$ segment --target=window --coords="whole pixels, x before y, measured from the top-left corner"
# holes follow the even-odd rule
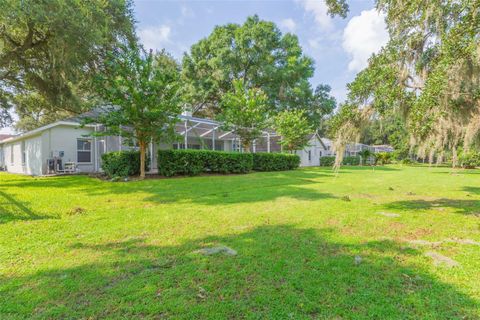
[[[26,163],[26,156],[25,141],[22,141],[21,144],[22,161],[22,165],[25,165]]]
[[[90,163],[91,161],[91,147],[92,147],[90,139],[77,139],[77,162],[80,163]]]
[[[10,162],[12,166],[14,163],[14,148],[12,144],[10,147]]]
[[[322,157],[322,151],[320,149],[319,154],[319,156]]]
[[[308,150],[308,160],[311,161],[311,150]]]

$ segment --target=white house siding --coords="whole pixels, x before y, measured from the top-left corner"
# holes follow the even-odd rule
[[[22,164],[21,141],[15,141],[17,142],[13,142],[6,145],[6,166],[8,171],[14,173],[24,173],[23,167]],[[13,151],[13,156],[12,154]]]
[[[321,152],[323,156],[323,154],[326,150],[325,149],[315,134],[310,140],[307,147],[305,149],[297,151],[296,154],[300,156],[300,166],[304,167],[313,166],[319,166],[320,162]],[[310,152],[310,157],[309,155]]]
[[[62,159],[62,163],[69,162],[75,162],[77,165],[78,172],[95,172],[95,147],[94,138],[88,135],[94,130],[91,128],[79,128],[72,126],[64,125],[60,125],[44,131],[42,135],[44,155],[42,167],[43,169],[43,173],[47,173],[47,160],[59,152],[63,151],[64,155]],[[79,163],[77,157],[77,139],[82,139],[81,138],[92,139],[91,161],[87,163]]]

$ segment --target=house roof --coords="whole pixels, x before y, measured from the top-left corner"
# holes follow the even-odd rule
[[[7,134],[0,134],[0,141],[2,141],[9,138],[13,137],[15,135]]]

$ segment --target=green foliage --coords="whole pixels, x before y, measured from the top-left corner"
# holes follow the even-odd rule
[[[343,158],[342,164],[344,165],[348,165],[355,166],[360,165],[361,161],[361,160],[360,156],[347,156]]]
[[[289,108],[293,106],[297,107],[306,106],[311,95],[311,89],[308,79],[313,76],[313,60],[303,54],[297,37],[289,33],[283,35],[274,23],[260,20],[257,16],[251,16],[241,25],[231,23],[226,25],[216,27],[210,35],[192,46],[190,52],[183,57],[183,75],[186,99],[192,106],[194,112],[201,112],[212,117],[220,112],[220,102],[225,93],[232,91],[232,79],[242,79],[244,83],[260,89],[267,95],[268,105],[272,110],[280,110]]]
[[[117,152],[112,152],[106,153],[101,155],[102,161],[102,169],[107,176],[111,178],[134,176],[140,174],[140,152],[136,151],[121,151]],[[144,169],[148,170],[148,165],[146,165]],[[145,163],[148,164],[148,159]]]
[[[385,152],[375,153],[375,163],[379,165],[382,165],[391,163],[393,159],[393,153]]]
[[[263,130],[267,127],[268,113],[269,109],[267,103],[267,98],[263,91],[257,88],[247,88],[241,80],[233,80],[233,91],[226,93],[221,102],[223,107],[222,112],[218,117],[223,123],[224,130],[232,130],[240,137],[242,145],[245,151],[249,152],[252,141],[261,136]]]
[[[428,156],[432,159],[445,153],[452,152],[463,144],[464,148],[477,145],[480,141],[480,127],[478,121],[480,114],[480,58],[478,53],[480,28],[479,1],[466,0],[456,1],[402,1],[376,0],[377,8],[385,13],[387,26],[390,34],[390,41],[379,53],[371,57],[368,67],[359,73],[349,87],[348,103],[356,106],[362,110],[371,108],[381,115],[392,113],[401,117],[411,138],[408,144],[398,141],[396,148],[403,145],[401,157],[408,155],[407,145],[416,146],[418,155],[424,158]]]
[[[391,145],[395,151],[395,158],[400,159],[408,157],[410,149],[409,140],[409,136],[404,119],[400,115],[395,113],[390,110],[380,116],[375,118],[364,127],[361,133],[361,142],[370,145]]]
[[[300,158],[297,154],[274,153],[253,153],[253,170],[258,171],[278,171],[293,170],[299,167],[300,163]]]
[[[358,153],[360,157],[361,163],[363,165],[367,164],[367,160],[372,156],[373,156],[373,154],[370,150],[366,149],[364,150],[363,150]]]
[[[134,33],[132,4],[129,0],[93,1],[57,0],[42,1],[34,0],[1,0],[0,8],[0,125],[5,125],[8,120],[8,111],[15,107],[21,121],[16,126],[24,131],[52,121],[79,113],[88,108],[87,99],[92,91],[89,84],[93,76],[104,68],[105,54],[120,43],[134,41]]]
[[[253,155],[248,153],[227,152],[204,150],[159,150],[157,161],[159,174],[166,176],[185,175],[197,175],[203,173],[220,173],[224,174],[233,173],[247,173],[251,171],[253,167]]]
[[[324,157],[320,157],[320,166],[322,166],[333,167],[333,166],[335,162],[335,156],[322,156]]]
[[[284,149],[289,151],[302,150],[308,143],[313,130],[312,129],[308,120],[302,110],[294,110],[290,111],[285,111],[281,112],[275,116],[274,121],[275,130],[282,138],[280,142]]]
[[[137,141],[139,146],[141,155],[141,162],[145,163],[146,146],[149,142],[172,141],[175,136],[175,125],[178,120],[178,115],[181,111],[181,105],[178,93],[179,83],[179,69],[174,59],[163,51],[154,55],[151,51],[147,54],[140,48],[134,48],[120,47],[110,55],[106,65],[105,72],[98,75],[95,80],[98,95],[111,106],[95,119],[86,119],[104,125],[106,129],[95,134],[102,135],[118,135],[125,137],[127,141]],[[145,173],[141,164],[140,176],[144,177]]]
[[[337,105],[336,100],[330,93],[332,88],[328,85],[319,84],[316,88],[310,100],[304,109],[312,127],[317,130],[320,135],[323,136],[327,133],[328,128],[328,124],[326,119],[333,113]]]
[[[459,159],[459,161],[460,165],[464,168],[471,168],[480,167],[480,152],[470,151],[471,152],[466,152],[461,155]]]
[[[400,163],[404,165],[409,165],[414,164],[414,161],[410,158],[405,158],[401,159]]]
[[[358,166],[361,162],[361,160],[360,156],[345,156],[342,161],[342,165]],[[329,166],[334,166],[335,162],[335,156],[325,156],[320,158],[320,166],[326,166],[331,167]]]

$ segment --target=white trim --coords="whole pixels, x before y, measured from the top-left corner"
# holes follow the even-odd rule
[[[1,141],[0,144],[8,143],[17,141],[37,134],[41,132],[60,125],[72,126],[76,126],[80,127],[80,123],[67,121],[58,121],[51,124],[32,130]],[[93,127],[96,126],[92,124],[88,124],[83,127]]]

